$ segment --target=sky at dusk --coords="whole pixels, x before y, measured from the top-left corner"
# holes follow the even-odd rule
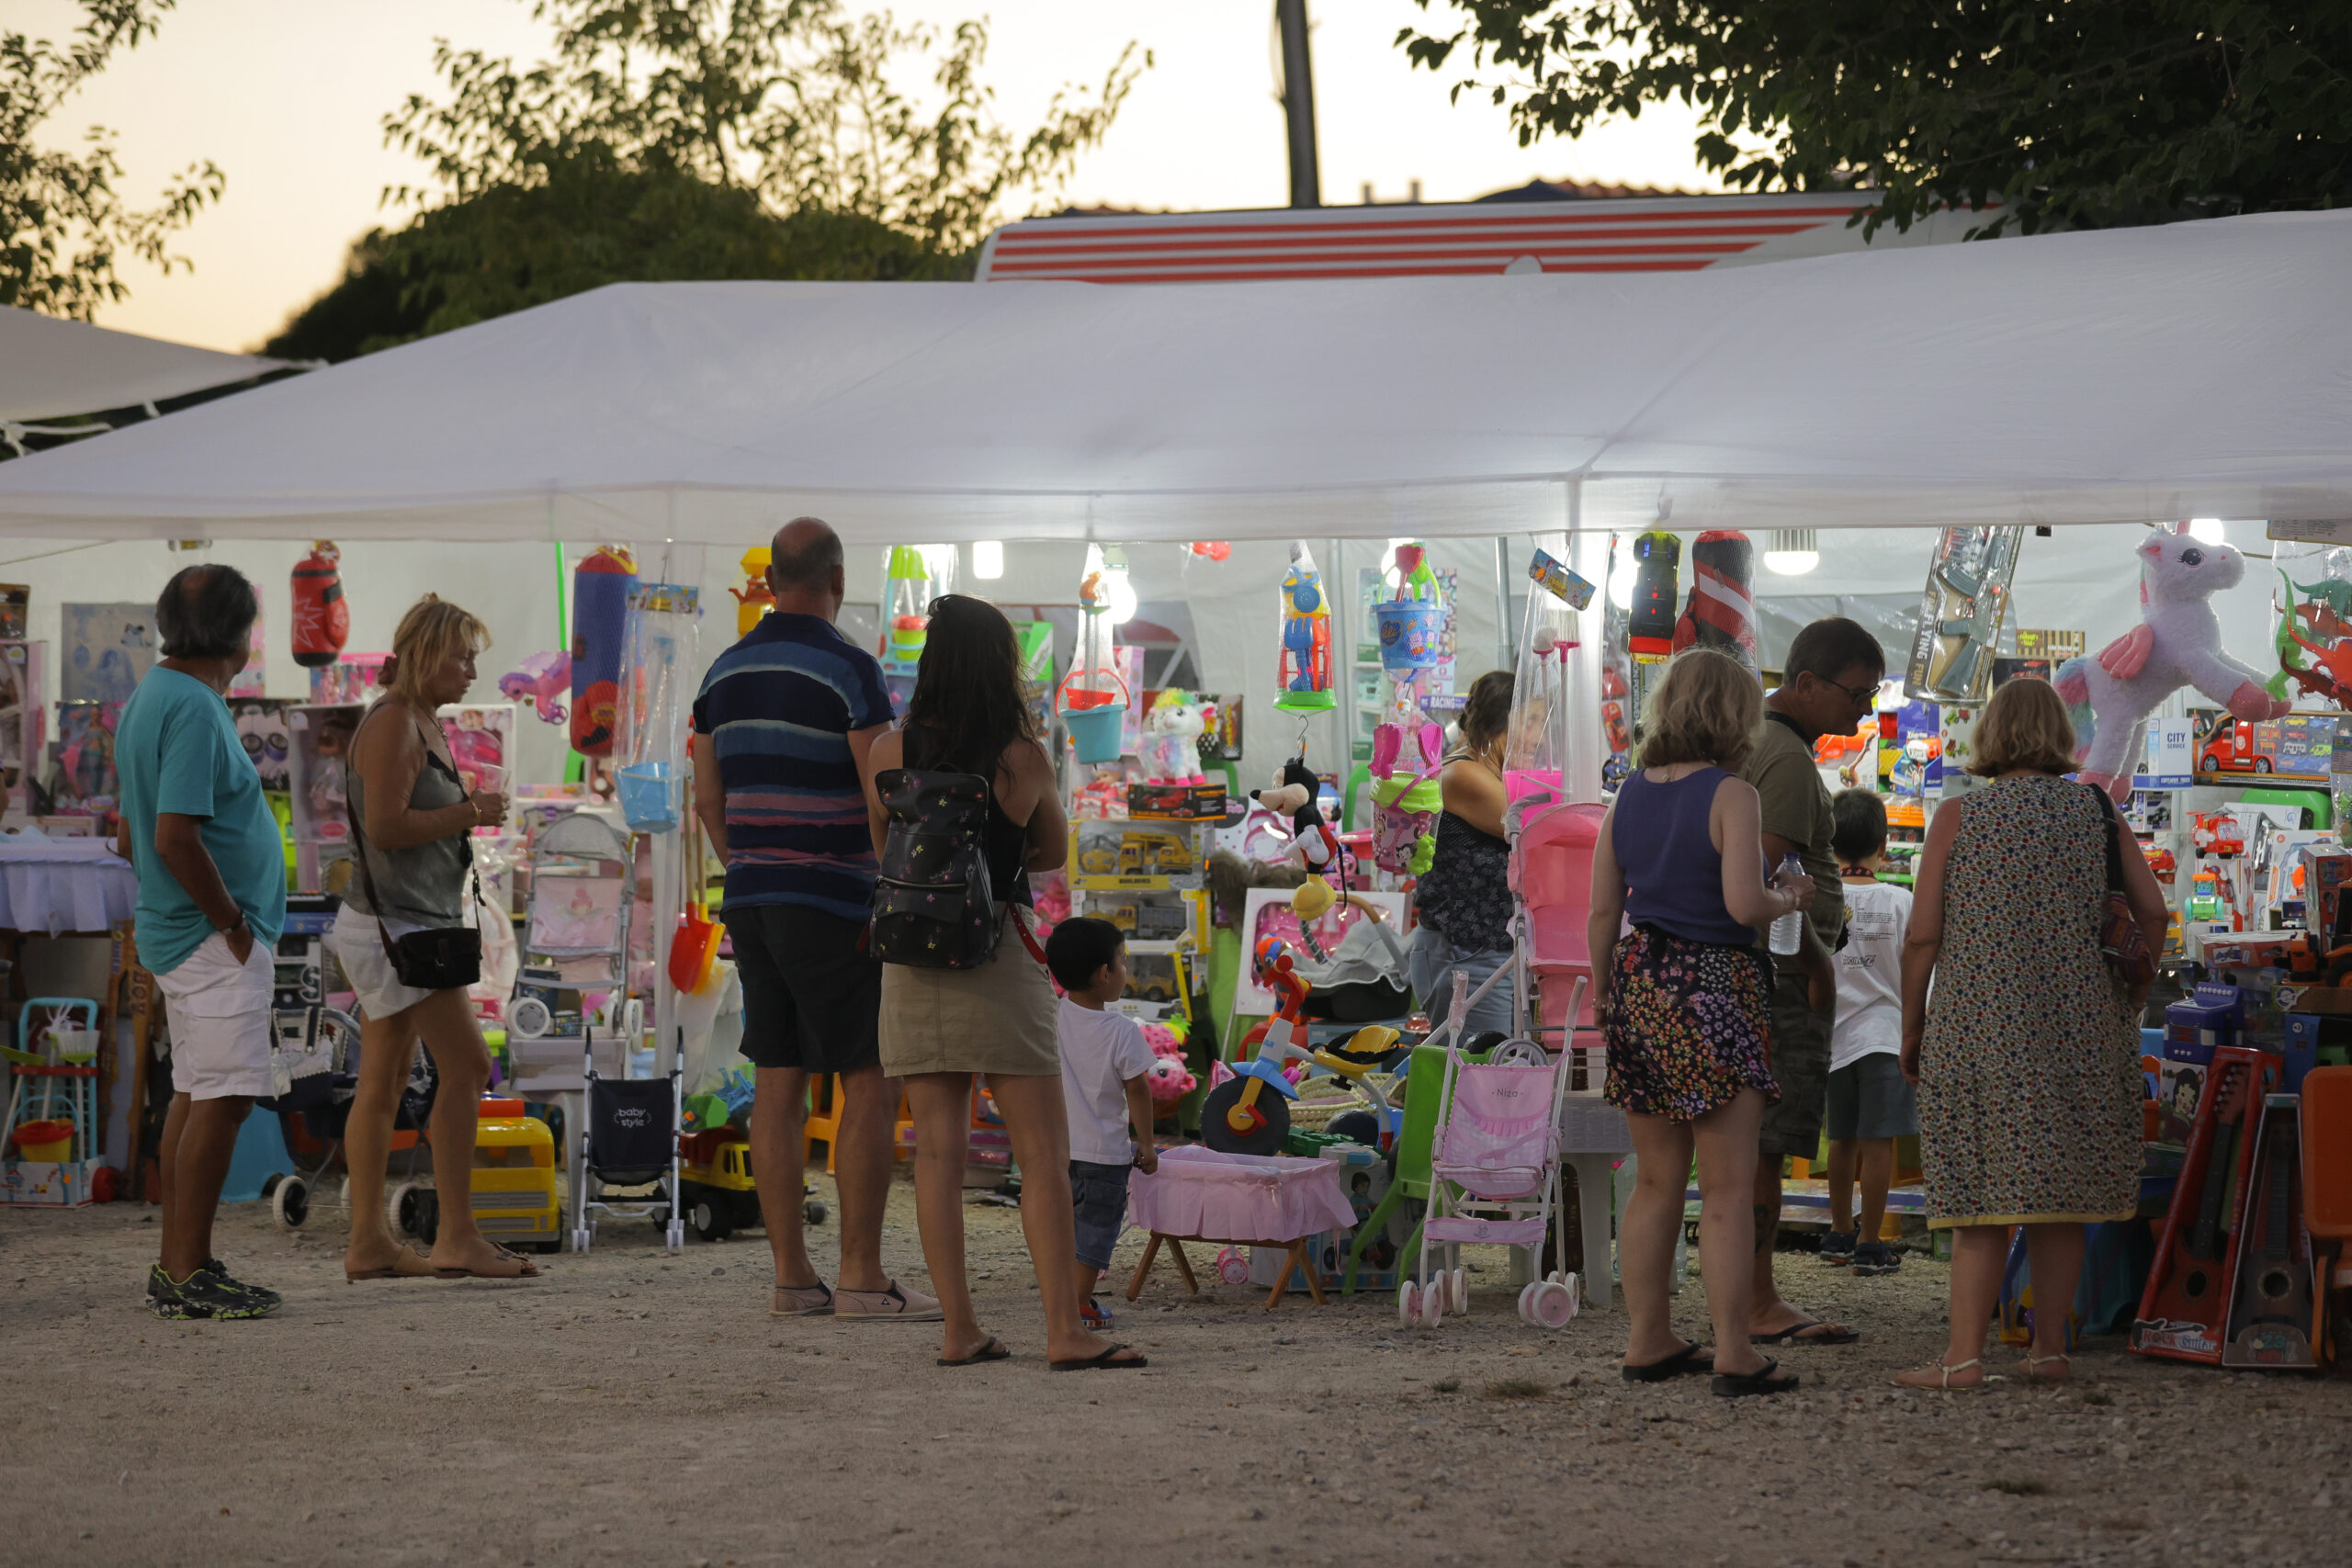
[[[423,165],[382,145],[379,119],[412,92],[432,93],[435,39],[536,61],[548,36],[523,0],[181,0],[156,37],[118,61],[51,123],[50,140],[70,145],[94,122],[117,130],[132,201],[148,200],[169,172],[208,156],[228,175],[228,195],[179,239],[195,269],[164,277],[141,263],[125,269],[132,299],[100,314],[100,324],[220,349],[251,350],[338,276],[347,244],[371,226],[404,220],[379,204],[384,186],[419,178]],[[1270,0],[899,0],[897,17],[947,27],[977,14],[991,19],[992,47],[985,73],[1007,124],[1025,131],[1065,82],[1096,83],[1130,38],[1157,55],[1103,145],[1086,156],[1065,194],[1069,200],[1157,210],[1283,206],[1288,188]],[[1535,178],[1575,178],[1697,190],[1717,188],[1690,152],[1693,118],[1664,111],[1601,128],[1575,144],[1553,139],[1522,150],[1501,110],[1469,96],[1450,106],[1447,77],[1409,70],[1394,36],[1424,15],[1408,0],[1311,0],[1323,193],[1327,204],[1355,203],[1369,184],[1381,200],[1401,200],[1417,179],[1426,200],[1459,200]],[[68,0],[7,0],[8,27],[62,40],[81,14]],[[1024,195],[1007,213],[1018,217],[1035,198]]]

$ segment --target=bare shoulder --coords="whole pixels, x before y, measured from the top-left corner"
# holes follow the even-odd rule
[[[1719,808],[1736,808],[1744,804],[1754,805],[1761,800],[1755,785],[1745,779],[1726,773],[1720,780],[1713,798],[1713,805]]]
[[[899,766],[902,763],[904,745],[903,729],[893,727],[874,737],[868,755],[868,767],[872,773]]]
[[[1051,784],[1052,768],[1042,743],[1035,739],[1022,737],[1009,743],[1000,759],[1000,765],[1007,776],[1017,782]]]

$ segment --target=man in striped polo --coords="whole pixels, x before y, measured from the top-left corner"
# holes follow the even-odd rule
[[[891,1168],[896,1092],[880,1069],[876,1034],[881,968],[864,942],[876,869],[860,775],[873,740],[893,719],[878,660],[845,639],[834,626],[845,593],[842,543],[828,524],[803,516],[775,535],[767,577],[775,608],[712,664],[695,703],[692,750],[697,814],[727,869],[722,915],[731,933],[745,1003],[743,1053],[756,1069],[756,1096],[749,1130],[757,1188],[776,1269],[772,1315],[938,1320],[937,1301],[899,1286],[882,1269],[879,1237]],[[820,1280],[803,1243],[802,1201],[807,1093],[812,1077],[838,1074],[842,1090],[833,1162],[839,1193],[841,1257],[837,1292]]]

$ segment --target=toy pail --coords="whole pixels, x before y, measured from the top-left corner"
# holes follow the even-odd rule
[[[1089,764],[1117,762],[1123,751],[1122,738],[1127,705],[1125,702],[1114,702],[1083,709],[1063,708],[1059,716],[1075,746],[1078,761]]]
[[[670,766],[662,761],[627,765],[616,770],[616,776],[619,803],[628,827],[635,831],[658,832],[674,830],[680,822]]]
[[[100,1036],[96,1031],[56,1028],[49,1032],[48,1039],[56,1059],[66,1066],[85,1066],[91,1064],[97,1055]]]
[[[72,1123],[45,1120],[20,1123],[14,1134],[21,1158],[31,1161],[49,1162],[66,1162],[70,1156],[73,1131]]]
[[[1442,607],[1434,600],[1403,599],[1373,605],[1383,669],[1393,677],[1433,667],[1442,661]]]

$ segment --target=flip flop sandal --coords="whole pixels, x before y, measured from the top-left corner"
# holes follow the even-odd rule
[[[1700,1360],[1702,1348],[1697,1342],[1686,1341],[1681,1350],[1652,1362],[1639,1365],[1621,1364],[1621,1376],[1626,1382],[1647,1383],[1666,1382],[1677,1377],[1712,1369]]]
[[[521,1269],[514,1274],[470,1269],[436,1267],[434,1271],[436,1277],[445,1280],[473,1279],[506,1280],[538,1278],[540,1272],[531,1260],[492,1244],[502,1261],[514,1261],[521,1264]]]
[[[961,1367],[1009,1359],[1012,1353],[992,1336],[979,1349],[963,1359],[938,1358],[936,1364],[942,1367]]]
[[[401,1248],[403,1255],[418,1259],[424,1267],[414,1269],[403,1269],[397,1265],[356,1271],[345,1269],[346,1283],[389,1279],[413,1279],[435,1278],[436,1274],[429,1260],[429,1256],[413,1244]]]
[[[1939,1374],[1939,1382],[1934,1385],[1905,1382],[1897,1379],[1889,1379],[1890,1385],[1901,1388],[1939,1392],[1964,1393],[1981,1392],[1986,1384],[1996,1380],[1989,1372],[1976,1384],[1953,1384],[1951,1381],[1952,1373],[1982,1366],[1981,1358],[1973,1358],[1961,1363],[1947,1365],[1939,1359],[1933,1364]]]
[[[1048,1370],[1054,1371],[1075,1371],[1091,1370],[1124,1370],[1139,1369],[1148,1365],[1148,1358],[1139,1355],[1126,1359],[1114,1359],[1132,1348],[1123,1344],[1114,1344],[1094,1357],[1048,1362]]]
[[[1860,1337],[1859,1331],[1848,1328],[1819,1334],[1804,1334],[1806,1329],[1825,1326],[1820,1319],[1808,1319],[1767,1335],[1750,1334],[1751,1345],[1836,1346],[1855,1343]]]
[[[1716,1372],[1712,1379],[1712,1391],[1718,1397],[1737,1397],[1775,1394],[1792,1391],[1799,1387],[1800,1378],[1796,1373],[1780,1373],[1777,1359],[1768,1358],[1764,1366],[1756,1372],[1745,1374]]]

